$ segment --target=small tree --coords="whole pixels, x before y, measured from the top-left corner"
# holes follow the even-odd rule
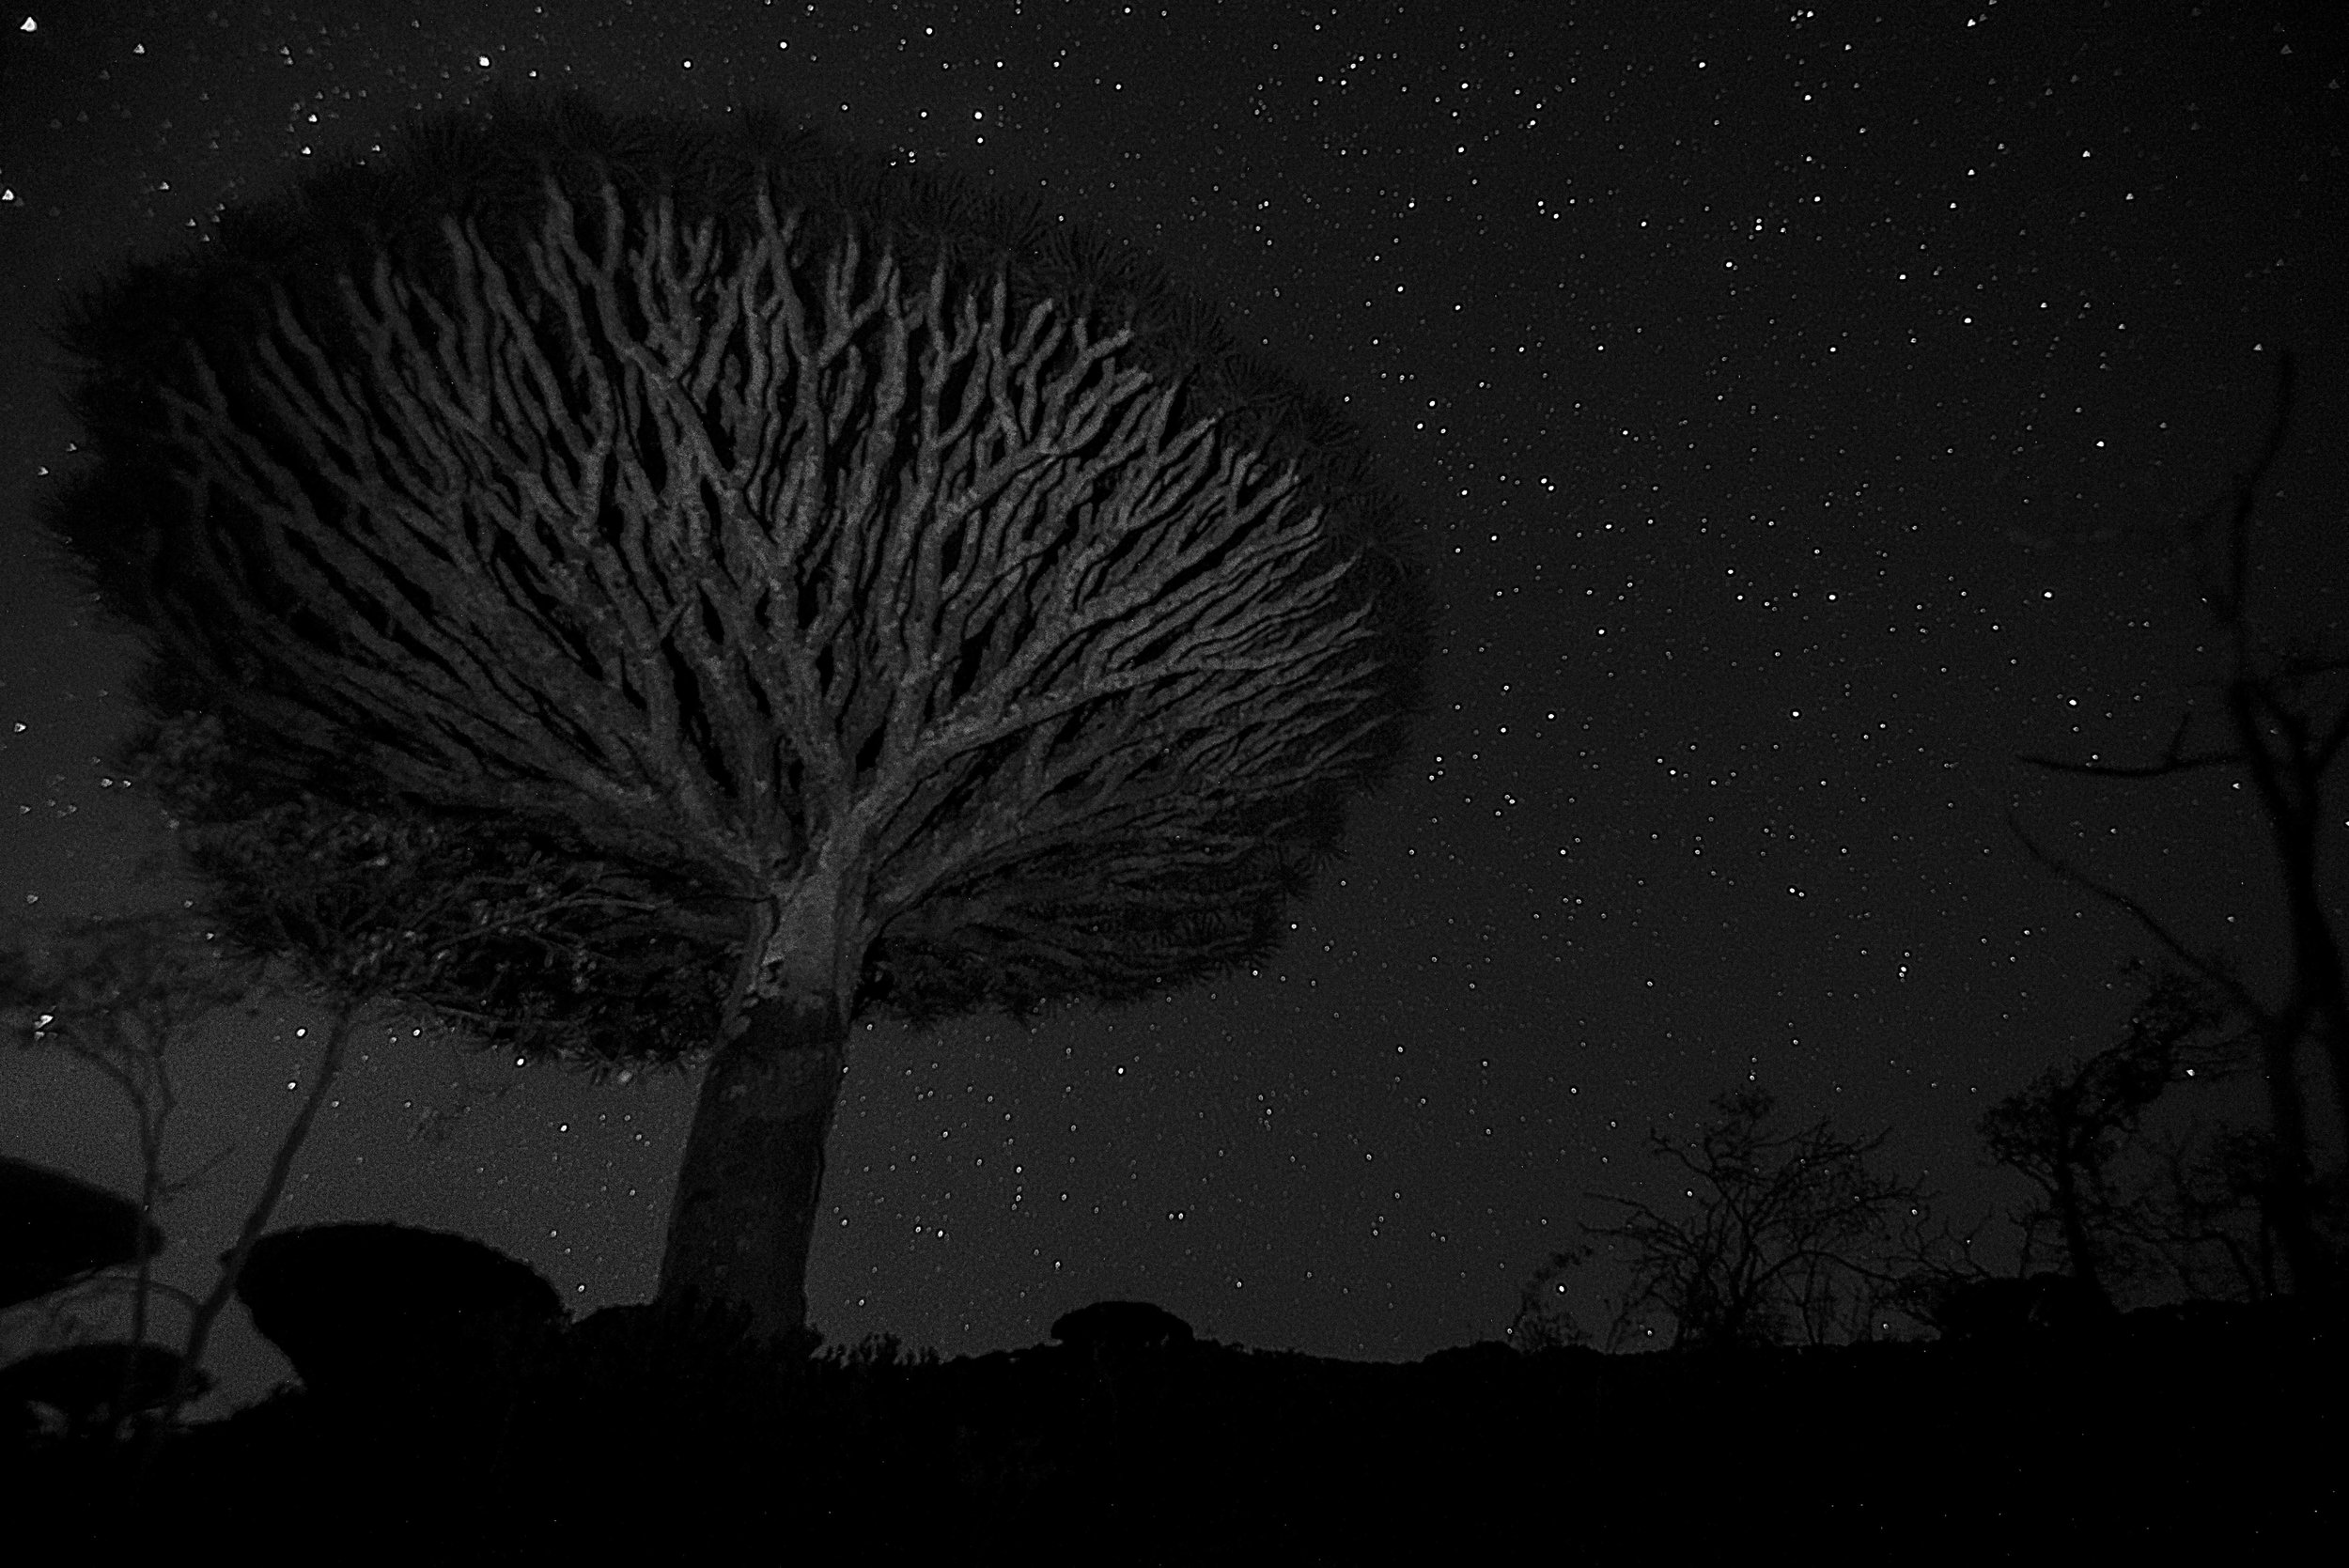
[[[2157,1134],[2147,1141],[2154,1167],[2119,1219],[2146,1258],[2167,1271],[2189,1299],[2264,1299],[2283,1293],[2279,1268],[2280,1217],[2294,1201],[2277,1190],[2278,1162],[2272,1132],[2263,1128],[2196,1128],[2186,1133]],[[2339,1224],[2338,1198],[2318,1216]]]
[[[1861,1141],[1843,1138],[1825,1120],[1793,1132],[1772,1127],[1773,1097],[1760,1088],[1745,1088],[1714,1100],[1715,1118],[1690,1141],[1649,1132],[1652,1156],[1679,1169],[1686,1204],[1676,1212],[1618,1194],[1588,1194],[1625,1212],[1613,1224],[1581,1224],[1585,1236],[1629,1250],[1629,1284],[1615,1312],[1608,1346],[1613,1349],[1659,1316],[1668,1326],[1673,1349],[1729,1349],[1870,1337],[1923,1249],[1929,1198],[1918,1186],[1880,1172],[1873,1163],[1890,1131]],[[1571,1317],[1533,1311],[1530,1297],[1520,1314],[1520,1339],[1574,1343],[1586,1337]],[[1551,1283],[1592,1255],[1588,1248],[1553,1255],[1536,1286]]]
[[[1573,1305],[1574,1281],[1594,1255],[1594,1248],[1585,1244],[1553,1253],[1521,1287],[1517,1310],[1506,1331],[1507,1342],[1521,1353],[1535,1354],[1549,1350],[1588,1347],[1595,1337]]]
[[[194,1026],[252,996],[260,964],[232,946],[192,930],[181,911],[165,911],[74,924],[21,922],[0,943],[0,1023],[21,1048],[60,1047],[115,1084],[131,1107],[140,1167],[136,1211],[142,1221],[132,1258],[130,1332],[122,1347],[122,1396],[116,1408],[129,1410],[134,1372],[149,1341],[149,1304],[158,1292],[195,1301],[152,1279],[152,1264],[163,1234],[156,1222],[163,1206],[202,1181],[234,1148],[224,1148],[192,1172],[174,1176],[166,1169],[165,1143],[178,1101],[172,1079],[172,1050]]]
[[[609,918],[628,902],[514,845],[474,854],[461,881],[438,875],[448,862],[447,831],[410,816],[374,817],[309,809],[245,816],[190,835],[195,853],[232,860],[246,871],[238,886],[248,903],[229,902],[243,938],[225,936],[178,910],[64,924],[23,923],[0,947],[0,1022],[24,1047],[65,1047],[122,1088],[137,1117],[145,1208],[159,1207],[234,1152],[227,1148],[189,1177],[163,1174],[165,1126],[177,1104],[170,1079],[171,1048],[196,1024],[237,1001],[255,1013],[265,997],[325,1001],[330,1010],[315,1072],[211,1290],[201,1298],[151,1281],[151,1239],[138,1255],[125,1379],[147,1335],[146,1298],[158,1290],[179,1300],[191,1313],[177,1379],[139,1456],[142,1475],[187,1400],[201,1391],[209,1337],[277,1205],[371,998],[402,1004],[525,926],[552,944],[584,912]],[[202,728],[162,737],[156,765],[194,769],[186,752],[210,740]],[[201,774],[210,788],[226,788],[226,770]],[[393,905],[412,922],[402,930],[385,918]]]
[[[70,1431],[83,1434],[116,1423],[154,1391],[159,1371],[162,1392],[167,1396],[179,1361],[170,1354],[124,1343],[85,1344],[86,1327],[74,1314],[93,1287],[102,1292],[124,1282],[106,1272],[157,1254],[166,1243],[162,1229],[141,1214],[139,1202],[29,1161],[0,1157],[0,1320],[40,1318],[30,1351],[19,1355],[12,1329],[0,1370],[0,1441],[20,1433],[28,1404],[42,1404],[63,1414]],[[0,992],[8,989],[17,967],[15,954],[0,948]]]
[[[2106,1312],[2121,1277],[2143,1271],[2145,1263],[2130,1254],[2130,1239],[2139,1229],[2143,1194],[2118,1177],[2115,1168],[2135,1142],[2147,1113],[2171,1086],[2192,1079],[2213,1081],[2243,1065],[2244,1037],[2218,1035],[2234,1008],[2206,984],[2167,964],[2149,972],[2146,996],[2130,1017],[2123,1039],[2103,1050],[2046,1070],[2028,1086],[1999,1101],[1981,1118],[1980,1132],[1990,1157],[2030,1180],[2041,1195],[2015,1218],[2025,1233],[2025,1268],[2030,1268],[2031,1250],[2049,1228],[2057,1234],[2073,1277]],[[2128,972],[2145,973],[2145,965],[2132,959]]]

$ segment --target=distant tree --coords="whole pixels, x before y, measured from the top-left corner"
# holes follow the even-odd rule
[[[179,1106],[171,1074],[171,1052],[194,1026],[249,998],[258,978],[258,965],[226,942],[210,941],[190,928],[182,911],[71,923],[15,920],[0,939],[0,1025],[20,1048],[60,1048],[113,1083],[130,1105],[141,1169],[130,1257],[131,1327],[120,1348],[121,1410],[132,1408],[131,1396],[149,1339],[149,1305],[156,1294],[185,1295],[152,1279],[152,1261],[163,1239],[156,1217],[172,1199],[194,1187],[233,1150],[224,1148],[194,1172],[174,1177],[165,1170],[168,1126]],[[44,1194],[27,1188],[24,1194],[38,1202]],[[59,1191],[64,1206],[79,1207]]]
[[[82,366],[72,397],[97,462],[44,511],[66,562],[152,653],[136,694],[154,722],[140,749],[195,850],[216,920],[259,952],[301,953],[310,939],[274,912],[276,861],[338,841],[381,880],[381,938],[437,955],[402,992],[508,1048],[591,1069],[707,1063],[670,1217],[661,1295],[741,1303],[768,1332],[795,1331],[849,1022],[880,1013],[925,1023],[995,1005],[1020,1014],[1064,997],[1124,1001],[1264,957],[1341,833],[1343,804],[1398,757],[1428,641],[1423,588],[1361,442],[1330,405],[1256,364],[1155,269],[1023,206],[839,153],[769,114],[614,120],[576,96],[440,116],[373,163],[334,162],[282,202],[224,212],[215,244],[112,279],[78,301],[57,339]],[[443,894],[531,877],[537,913],[489,924]]]
[[[86,1436],[115,1430],[125,1418],[164,1403],[176,1383],[180,1358],[151,1345],[80,1342],[86,1327],[73,1316],[84,1287],[117,1283],[104,1271],[155,1256],[166,1244],[163,1230],[141,1213],[138,1202],[31,1162],[0,1157],[0,1316],[42,1318],[32,1350],[18,1355],[12,1332],[9,1355],[0,1369],[0,1443],[31,1437],[49,1412],[62,1419],[66,1433]],[[0,952],[0,970],[14,970],[12,957]]]
[[[1620,1195],[1588,1194],[1624,1211],[1612,1224],[1580,1224],[1584,1236],[1627,1252],[1630,1283],[1614,1310],[1610,1349],[1662,1322],[1673,1349],[1735,1349],[1871,1336],[1924,1248],[1929,1196],[1913,1184],[1881,1172],[1873,1162],[1890,1133],[1855,1141],[1837,1134],[1828,1120],[1785,1132],[1773,1126],[1774,1100],[1759,1088],[1745,1088],[1716,1099],[1714,1117],[1692,1141],[1649,1132],[1652,1156],[1680,1168],[1685,1203],[1672,1210]],[[1575,1343],[1589,1338],[1569,1313],[1535,1312],[1530,1299],[1518,1318],[1520,1342]],[[1592,1254],[1589,1247],[1554,1255],[1540,1281],[1555,1281]]]
[[[1061,1314],[1051,1326],[1051,1339],[1073,1348],[1094,1350],[1105,1348],[1121,1352],[1153,1351],[1193,1343],[1194,1332],[1186,1321],[1153,1303],[1105,1300]]]
[[[2122,1214],[2129,1236],[2191,1299],[2264,1299],[2284,1293],[2279,1269],[2280,1216],[2290,1210],[2290,1201],[2278,1190],[2279,1161],[2267,1128],[2197,1127],[2184,1133],[2157,1134],[2148,1141],[2154,1168],[2141,1179],[2135,1202]],[[2339,1227],[2341,1220],[2338,1192],[2317,1216]]]
[[[2166,964],[2149,971],[2146,996],[2131,1016],[2122,1040],[2099,1052],[2047,1069],[2025,1088],[1999,1100],[1980,1120],[1980,1132],[1990,1158],[2030,1180],[2040,1196],[2015,1218],[2025,1233],[2026,1267],[2032,1249],[2046,1230],[2055,1231],[2073,1277],[2102,1311],[2112,1311],[2116,1276],[2142,1272],[2143,1264],[2127,1253],[2139,1227],[2143,1195],[2115,1171],[2137,1140],[2146,1114],[2171,1086],[2192,1079],[2216,1080],[2242,1064],[2244,1040],[2219,1033],[2234,1010],[2206,985]],[[2147,972],[2141,962],[2131,960],[2130,972]]]
[[[2016,1276],[1926,1274],[1916,1277],[1903,1309],[1936,1329],[1941,1339],[1952,1342],[2006,1343],[2037,1334],[2092,1331],[2114,1318],[2112,1304],[2076,1276],[2044,1271]]]
[[[2269,472],[2281,451],[2293,404],[2295,365],[2288,353],[2279,362],[2276,407],[2265,440],[2250,468],[2236,475],[2229,498],[2186,520],[2176,542],[2192,558],[2197,587],[2226,663],[2217,686],[2225,743],[2188,751],[2193,709],[2184,714],[2159,759],[2136,767],[2030,756],[2021,759],[2052,770],[2115,779],[2155,779],[2214,767],[2241,768],[2265,821],[2280,878],[2290,945],[2287,988],[2280,1001],[2263,999],[2243,983],[2224,956],[2194,951],[2142,905],[2041,848],[2010,814],[2009,826],[2032,857],[2071,884],[2128,912],[2190,971],[2213,986],[2253,1022],[2270,1106],[2277,1169],[2271,1179],[2280,1239],[2297,1290],[2313,1296],[2329,1291],[2331,1266],[2314,1221],[2325,1187],[2313,1166],[2298,1056],[2303,1042],[2313,1041],[2329,1070],[2343,1139],[2349,1143],[2349,970],[2319,885],[2321,831],[2329,819],[2323,784],[2349,735],[2349,694],[2328,704],[2316,691],[2349,673],[2349,652],[2277,639],[2248,614],[2250,526]]]
[[[1507,1343],[1521,1353],[1535,1354],[1549,1350],[1591,1346],[1595,1335],[1574,1305],[1574,1282],[1595,1251],[1588,1243],[1555,1252],[1521,1286],[1518,1306],[1506,1331]]]
[[[19,921],[0,937],[0,1025],[23,1047],[67,1049],[114,1080],[133,1107],[144,1173],[141,1209],[148,1213],[198,1182],[234,1151],[226,1147],[189,1176],[164,1174],[166,1124],[178,1106],[169,1073],[173,1051],[196,1026],[235,1004],[255,1015],[265,998],[325,1000],[330,1018],[309,1084],[213,1286],[202,1298],[152,1280],[149,1263],[162,1233],[136,1254],[132,1336],[125,1348],[125,1409],[132,1374],[151,1378],[153,1358],[141,1357],[148,1335],[147,1300],[158,1292],[179,1301],[191,1313],[178,1372],[139,1454],[143,1475],[183,1405],[210,1385],[202,1364],[212,1327],[234,1296],[247,1260],[272,1218],[370,997],[408,998],[511,922],[545,925],[571,911],[580,896],[528,856],[510,856],[503,874],[480,867],[464,886],[428,881],[440,839],[428,825],[355,816],[339,817],[305,834],[281,834],[279,817],[231,820],[196,835],[199,850],[243,868],[236,911],[246,939],[236,940],[177,909],[67,923]],[[385,917],[388,896],[424,930],[392,930]],[[171,748],[194,743],[185,734],[163,743],[160,761],[185,766]]]

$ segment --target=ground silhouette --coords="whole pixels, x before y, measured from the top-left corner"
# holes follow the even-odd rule
[[[1995,1334],[1797,1349],[1607,1355],[1583,1347],[1523,1355],[1497,1342],[1455,1348],[1409,1364],[1355,1362],[1221,1344],[1151,1303],[1100,1302],[1062,1316],[1054,1343],[946,1360],[882,1340],[827,1349],[754,1339],[739,1320],[631,1305],[551,1321],[526,1267],[473,1243],[376,1227],[328,1227],[288,1240],[264,1276],[333,1256],[332,1280],[376,1279],[355,1254],[440,1259],[438,1317],[358,1303],[343,1345],[316,1367],[370,1347],[399,1358],[408,1382],[328,1376],[169,1439],[138,1510],[91,1443],[45,1439],[16,1457],[38,1505],[23,1528],[82,1549],[166,1545],[195,1516],[241,1532],[298,1530],[383,1550],[465,1540],[482,1554],[711,1548],[751,1539],[889,1555],[953,1550],[959,1561],[1226,1561],[1236,1541],[1284,1561],[1361,1561],[1422,1550],[1478,1560],[1541,1532],[1565,1554],[1606,1562],[1631,1551],[1752,1550],[1761,1544],[1973,1561],[2089,1550],[2261,1548],[2338,1522],[2339,1490],[2326,1438],[2342,1384],[2341,1323],[2290,1301],[2144,1310],[2088,1323],[2027,1312]],[[532,1322],[492,1377],[460,1353],[435,1369],[412,1349],[454,1316],[448,1280],[476,1281],[487,1315]]]

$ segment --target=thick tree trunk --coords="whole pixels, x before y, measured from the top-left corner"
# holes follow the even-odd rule
[[[843,1076],[846,1028],[834,999],[801,995],[775,999],[752,1010],[747,1030],[719,1050],[707,1068],[673,1203],[659,1288],[661,1305],[720,1305],[749,1312],[751,1332],[770,1336],[794,1334],[807,1324],[805,1275],[821,1197],[826,1144]]]
[[[795,885],[760,908],[750,929],[720,1048],[708,1063],[673,1200],[658,1293],[662,1307],[722,1307],[745,1312],[754,1335],[795,1337],[807,1326],[806,1268],[821,1200],[826,1144],[844,1075],[848,1016],[857,967],[860,884],[843,870],[844,856],[820,852]]]

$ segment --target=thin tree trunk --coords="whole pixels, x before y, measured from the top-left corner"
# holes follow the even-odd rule
[[[110,1437],[117,1436],[134,1407],[138,1366],[148,1339],[148,1302],[152,1288],[155,1248],[151,1246],[149,1225],[156,1218],[163,1191],[163,1126],[172,1107],[167,1079],[161,1084],[162,1108],[159,1114],[142,1096],[136,1106],[143,1169],[132,1324],[129,1342],[123,1348],[123,1365],[111,1415]],[[161,1039],[155,1041],[157,1078],[162,1079]]]
[[[2065,1148],[2060,1151],[2054,1169],[2056,1207],[2074,1279],[2091,1294],[2099,1312],[2110,1312],[2113,1305],[2096,1263],[2080,1196],[2078,1172],[2067,1147],[2077,1133],[2074,1127],[2067,1126],[2062,1134]]]
[[[2333,1283],[2312,1228],[2310,1180],[2317,1168],[2309,1141],[2304,1089],[2298,1074],[2297,1048],[2304,1032],[2314,1022],[2335,1080],[2336,1110],[2349,1139],[2349,1081],[2342,1080],[2344,1045],[2334,1032],[2343,989],[2340,954],[2316,887],[2317,832],[2322,815],[2321,772],[2313,763],[2302,717],[2279,705],[2273,675],[2256,679],[2239,674],[2228,691],[2229,709],[2241,757],[2263,806],[2282,876],[2293,952],[2290,997],[2280,1014],[2260,1021],[2264,1062],[2282,1168],[2274,1173],[2283,1203],[2278,1225],[2297,1296],[2328,1296]],[[2281,760],[2269,749],[2271,716],[2280,736]],[[2246,667],[2240,623],[2236,625],[2238,670]]]
[[[2286,903],[2291,917],[2295,995],[2305,999],[2332,1086],[2344,1158],[2349,1160],[2349,1003],[2340,946],[2328,921],[2316,880],[2315,811],[2307,812],[2308,825],[2298,836],[2304,849],[2301,858],[2285,865]]]
[[[169,1399],[141,1447],[137,1474],[142,1485],[150,1472],[163,1436],[193,1395],[213,1325],[233,1294],[251,1253],[273,1214],[317,1114],[335,1081],[360,1005],[345,997],[334,1001],[334,1012],[313,1086],[276,1151],[260,1194],[242,1223],[236,1244],[224,1258],[222,1271],[211,1292],[194,1312]]]
[[[2262,1017],[2258,1031],[2276,1137],[2268,1180],[2274,1222],[2292,1279],[2293,1293],[2305,1298],[2327,1296],[2330,1283],[2313,1232],[2310,1204],[2310,1172],[2304,1110],[2297,1079],[2296,1048],[2306,1010],[2295,1006],[2279,1017]]]
[[[2349,1173],[2349,992],[2336,954],[2329,980],[2331,995],[2321,996],[2314,1012],[2335,1097],[2335,1108],[2341,1124],[2343,1170]]]

